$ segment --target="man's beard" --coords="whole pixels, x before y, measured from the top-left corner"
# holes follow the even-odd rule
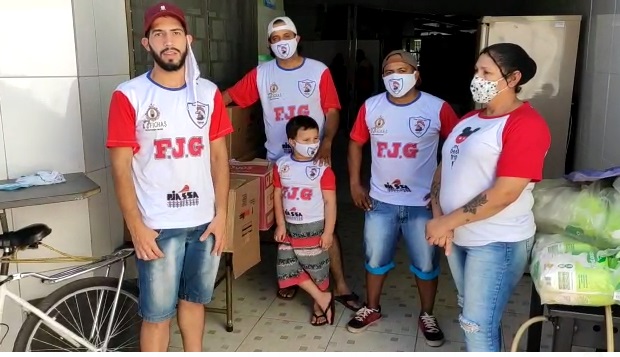
[[[182,52],[175,48],[168,48],[161,51],[160,54],[156,54],[154,51],[150,51],[152,56],[159,67],[168,72],[175,72],[179,70],[184,66],[186,58],[188,54],[188,50]],[[181,55],[180,61],[177,63],[164,61],[162,57],[163,52],[173,50],[178,51]]]

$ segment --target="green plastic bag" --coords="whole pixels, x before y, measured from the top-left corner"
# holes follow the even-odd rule
[[[549,235],[545,234],[538,234],[532,253],[532,262],[530,266],[530,272],[535,286],[543,304],[557,304],[579,306],[605,306],[620,303],[620,249],[600,250],[589,244],[558,234]]]
[[[616,187],[620,188],[620,183],[612,185],[609,180],[602,180],[581,186],[562,179],[557,180],[544,180],[535,186],[533,193],[535,201],[533,209],[538,232],[550,234],[563,234],[601,249],[611,249],[620,247],[620,192]]]

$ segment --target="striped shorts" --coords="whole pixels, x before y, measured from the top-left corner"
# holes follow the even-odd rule
[[[324,291],[328,289],[329,285],[329,267],[330,261],[328,252],[320,248],[321,238],[324,228],[324,221],[318,221],[316,222],[301,224],[294,224],[286,223],[286,238],[284,242],[280,244],[278,248],[277,267],[278,284],[280,288],[284,288],[297,285],[300,283],[310,279],[315,283],[320,290]]]

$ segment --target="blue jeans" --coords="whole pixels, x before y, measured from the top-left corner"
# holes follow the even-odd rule
[[[529,259],[534,241],[534,237],[519,242],[509,243],[496,242],[482,246],[468,247],[453,245],[451,254],[448,258],[449,265],[458,291],[458,303],[462,310],[459,321],[465,335],[466,348],[468,352],[500,352],[502,339],[501,332],[501,319],[506,306],[516,286],[522,277]]]
[[[426,222],[432,218],[432,213],[427,207],[419,206],[402,206],[389,204],[371,198],[372,208],[365,213],[364,240],[366,259],[365,269],[373,275],[385,275],[396,266],[393,261],[400,232],[405,241],[410,262],[410,271],[422,280],[432,280],[438,277],[440,271],[437,250],[435,246],[429,245],[425,237]]]
[[[155,323],[168,320],[175,315],[178,299],[201,304],[206,304],[211,301],[220,260],[220,256],[211,256],[215,238],[212,235],[202,243],[199,238],[206,231],[207,223],[196,227],[181,229],[168,229],[160,230],[155,242],[164,254],[164,258],[148,261],[137,259],[139,293],[139,313],[144,321]]]

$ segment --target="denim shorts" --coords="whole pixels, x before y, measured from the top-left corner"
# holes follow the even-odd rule
[[[534,237],[518,242],[496,242],[481,246],[468,247],[453,245],[451,254],[448,258],[449,265],[458,291],[458,303],[462,310],[459,319],[460,324],[465,333],[466,348],[468,352],[500,352],[502,339],[501,330],[501,318],[515,288],[522,277],[529,260],[534,241]]]
[[[384,275],[396,266],[393,261],[399,237],[402,232],[410,262],[410,271],[422,280],[432,280],[438,277],[440,272],[439,265],[439,255],[436,246],[429,245],[425,236],[426,223],[433,217],[431,212],[426,206],[403,206],[390,204],[371,198],[372,208],[365,213],[364,241],[366,260],[365,268],[368,272],[375,275]]]
[[[204,224],[193,228],[160,230],[156,241],[158,246],[165,256],[159,259],[148,261],[137,259],[139,293],[139,313],[144,321],[155,323],[165,321],[171,318],[175,315],[177,303],[179,299],[195,303],[206,304],[211,301],[220,260],[220,256],[211,256],[215,238],[211,235],[205,242],[200,242],[199,238],[205,231],[208,224]]]

